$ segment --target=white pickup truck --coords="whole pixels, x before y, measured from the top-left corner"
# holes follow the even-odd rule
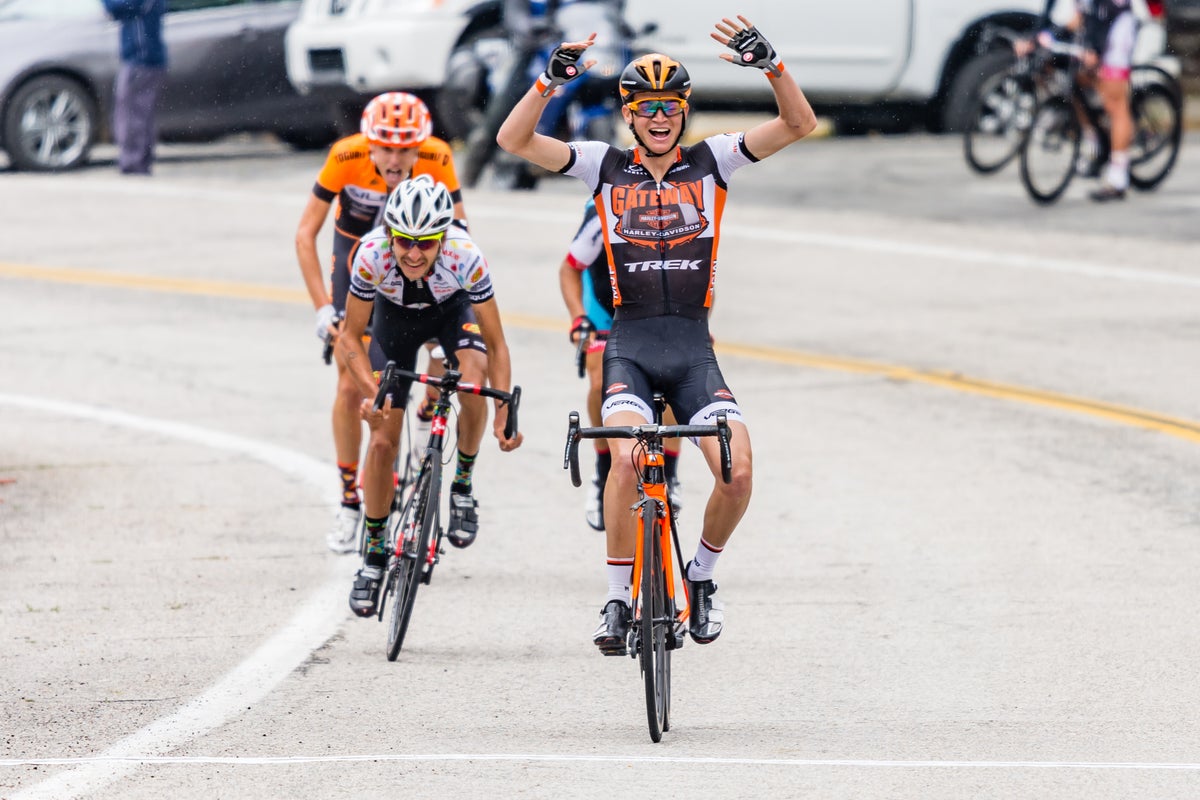
[[[845,111],[901,105],[917,110],[933,129],[959,129],[979,82],[1003,65],[995,54],[981,54],[976,47],[981,30],[990,22],[1026,32],[1034,27],[1046,0],[719,0],[625,0],[625,17],[635,30],[652,30],[635,41],[636,52],[662,51],[685,63],[693,79],[696,107],[771,103],[770,86],[751,70],[734,68],[717,57],[721,49],[709,36],[716,20],[742,13],[764,32],[813,103]],[[403,88],[434,101],[455,52],[483,38],[500,35],[500,0],[304,0],[302,13],[287,34],[288,77],[301,92],[326,92],[352,109],[377,92]],[[1148,61],[1164,53],[1163,3],[1158,0],[1133,0],[1143,24],[1139,40],[1139,61]],[[1054,16],[1069,13],[1071,0],[1058,0]]]

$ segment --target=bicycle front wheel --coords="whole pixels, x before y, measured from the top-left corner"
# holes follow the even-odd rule
[[[1021,150],[1020,163],[1021,179],[1030,196],[1040,204],[1052,204],[1065,192],[1074,174],[1080,148],[1080,127],[1069,99],[1055,95],[1041,104],[1035,110],[1029,133]]]
[[[392,535],[399,544],[393,567],[389,572],[387,587],[394,596],[389,624],[386,654],[389,661],[395,661],[403,645],[410,621],[417,591],[422,581],[422,576],[428,560],[430,542],[437,517],[437,501],[440,481],[439,464],[427,455],[415,486],[398,519]]]
[[[969,166],[980,174],[991,174],[1002,169],[1017,155],[1030,128],[1037,101],[1034,84],[1030,75],[1021,72],[1005,71],[990,78],[983,84],[963,134],[964,156]]]
[[[641,510],[642,544],[642,561],[640,595],[641,611],[640,624],[640,664],[644,679],[648,725],[652,741],[658,742],[669,726],[670,682],[670,652],[667,648],[667,636],[673,634],[673,614],[669,607],[665,582],[661,543],[662,525],[657,512],[657,503],[648,500]]]
[[[1166,86],[1157,82],[1134,88],[1131,103],[1134,126],[1134,137],[1130,155],[1130,183],[1134,188],[1145,191],[1153,189],[1166,178],[1173,167],[1178,155],[1182,133],[1182,110],[1179,98]]]

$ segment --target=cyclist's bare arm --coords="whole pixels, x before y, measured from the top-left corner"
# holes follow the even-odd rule
[[[745,132],[744,140],[747,150],[760,160],[775,153],[812,132],[817,124],[815,113],[801,90],[785,67],[778,76],[764,70],[764,74],[771,84],[779,113],[774,119],[756,126]],[[753,27],[749,20],[739,15],[737,23],[727,18],[716,25],[717,31],[709,35],[721,45],[729,46],[733,35]],[[734,64],[734,54],[722,53],[720,58]]]
[[[519,100],[502,125],[497,135],[497,142],[501,148],[549,171],[557,172],[567,165],[570,157],[570,149],[567,144],[557,139],[536,132],[535,128],[550,98],[542,96],[535,85]],[[563,48],[586,50],[594,43],[594,33],[588,40],[561,44]],[[589,61],[584,64],[585,70],[595,62]]]
[[[816,128],[817,120],[814,112],[800,88],[786,70],[780,78],[768,78],[771,83],[779,110],[778,117],[747,130],[744,136],[745,147],[757,158],[763,159],[806,136]]]
[[[298,226],[295,239],[295,246],[302,277],[315,309],[319,309],[333,301],[329,296],[317,249],[317,237],[327,217],[332,204],[310,194]]]
[[[511,391],[511,363],[509,349],[504,335],[497,303],[494,298],[472,305],[487,350],[488,380],[490,387],[506,392]],[[502,451],[510,451],[516,449],[523,440],[523,434],[518,432],[512,439],[505,439],[504,431],[508,416],[508,410],[497,401],[493,426],[493,430]]]
[[[336,348],[337,357],[347,370],[364,397],[371,398],[375,396],[377,388],[363,337],[370,320],[373,304],[351,294],[347,298],[345,322],[342,333],[337,339]]]
[[[571,319],[575,320],[584,315],[584,307],[582,302],[583,284],[582,272],[572,266],[569,259],[564,259],[560,266],[560,287],[563,299]]]

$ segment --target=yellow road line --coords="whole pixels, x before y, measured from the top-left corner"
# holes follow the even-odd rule
[[[1131,407],[1046,391],[998,383],[945,371],[925,371],[866,361],[813,354],[787,349],[743,345],[725,342],[716,346],[720,352],[755,360],[819,369],[881,376],[893,380],[920,383],[972,394],[1054,408],[1166,434],[1200,444],[1200,423]],[[243,283],[104,272],[76,268],[31,266],[0,262],[0,276],[19,279],[109,286],[150,291],[302,304],[310,302],[304,290]],[[528,329],[557,331],[561,329],[561,322],[529,315],[504,314],[506,324]]]
[[[110,286],[149,291],[281,302],[310,302],[307,293],[303,290],[242,283],[106,272],[86,269],[59,267],[42,267],[0,263],[0,276],[13,278],[65,283]]]
[[[926,384],[973,394],[1055,408],[1096,417],[1132,426],[1156,431],[1187,440],[1200,443],[1200,423],[1140,409],[1042,390],[1004,384],[970,377],[955,372],[915,370],[908,368],[857,360],[803,353],[799,351],[732,344],[718,344],[718,350],[743,357],[777,363],[863,374],[874,374],[894,380]]]

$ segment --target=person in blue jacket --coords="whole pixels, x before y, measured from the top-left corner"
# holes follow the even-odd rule
[[[113,134],[118,147],[118,166],[121,174],[150,175],[153,164],[157,137],[156,108],[158,96],[166,75],[167,55],[162,33],[162,21],[166,8],[166,0],[102,0],[110,17],[120,22],[120,66],[115,85]]]

